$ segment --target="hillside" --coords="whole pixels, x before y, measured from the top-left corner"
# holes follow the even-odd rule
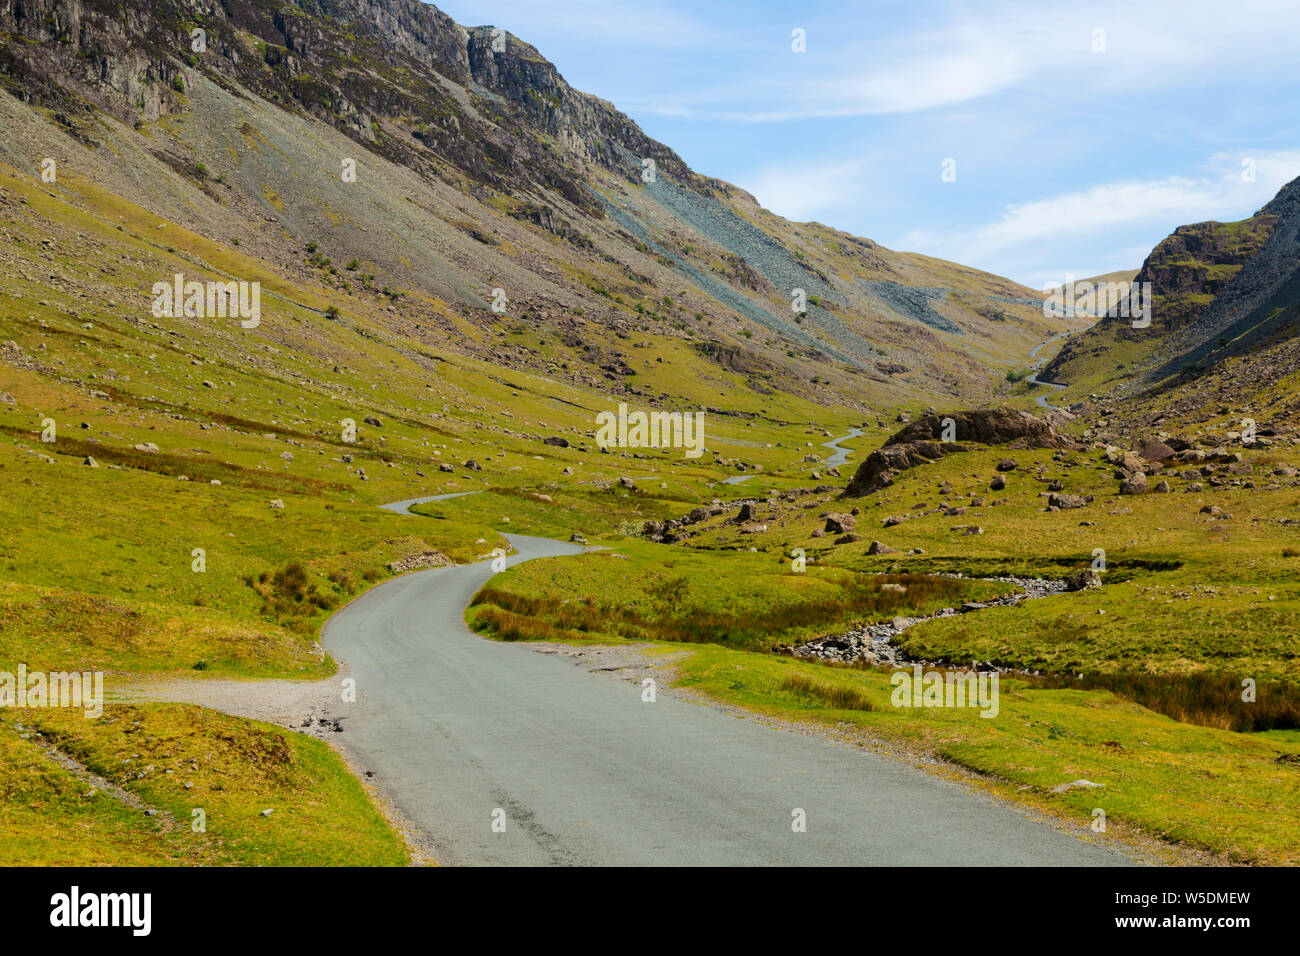
[[[1128,408],[1173,409],[1208,420],[1206,415],[1188,410],[1198,405],[1258,406],[1264,393],[1284,387],[1297,366],[1287,358],[1294,350],[1296,307],[1300,302],[1300,275],[1294,251],[1300,236],[1300,182],[1292,182],[1254,216],[1236,223],[1203,223],[1180,227],[1153,250],[1134,281],[1152,284],[1152,322],[1148,328],[1133,328],[1128,318],[1104,317],[1094,328],[1072,337],[1047,366],[1043,377],[1072,386],[1065,394],[1080,399],[1090,392],[1112,391]],[[1263,413],[1283,424],[1291,405]]]
[[[422,859],[387,781],[357,755],[352,720],[394,705],[382,669],[404,674],[425,701],[423,642],[441,637],[413,596],[406,642],[349,701],[350,662],[322,629],[340,609],[400,575],[450,566],[469,583],[520,534],[559,539],[564,551],[493,574],[464,619],[486,637],[671,656],[662,684],[783,719],[867,730],[930,765],[964,769],[1006,799],[1028,803],[1085,836],[1099,793],[1058,788],[1084,775],[1100,782],[1115,827],[1228,860],[1296,863],[1295,772],[1300,747],[1300,666],[1286,644],[1300,619],[1293,517],[1300,494],[1295,263],[1300,180],[1246,223],[1181,229],[1143,264],[1162,308],[1146,336],[1089,316],[1045,318],[1041,293],[991,274],[771,213],[745,191],[695,170],[610,104],[570,87],[538,50],[502,29],[462,26],[419,0],[27,0],[0,5],[0,605],[0,670],[102,672],[110,695],[100,719],[47,707],[0,708],[0,862],[203,865],[401,865]],[[987,722],[971,711],[904,712],[889,706],[888,674],[851,655],[796,658],[795,647],[860,648],[873,627],[891,629],[898,655],[1004,671],[1008,719]],[[598,423],[623,411],[700,414],[700,447],[602,442]],[[1074,413],[1051,410],[1048,422],[992,406],[1032,403],[1044,388],[1022,374],[1045,342],[1070,333],[1057,365]],[[464,693],[490,718],[510,707],[464,657]],[[256,286],[261,308],[249,317],[212,309],[220,284]],[[1064,590],[1100,549],[1111,554],[1105,585]],[[1242,672],[1259,677],[1262,707],[1235,699]],[[395,583],[414,596],[437,590],[440,570]],[[1237,421],[1250,413],[1264,441],[1241,449]],[[575,718],[575,743],[618,734]],[[354,648],[393,637],[379,624],[352,634]],[[609,804],[637,809],[609,774]]]
[[[922,256],[900,254],[820,225],[789,223],[763,210],[741,189],[697,174],[608,103],[572,89],[532,46],[493,27],[463,28],[418,0],[290,4],[266,1],[231,5],[156,2],[116,18],[98,4],[21,5],[0,15],[0,31],[7,31],[1,78],[13,96],[0,103],[7,136],[0,159],[28,175],[48,156],[57,160],[64,179],[80,177],[169,221],[319,290],[348,315],[375,311],[392,333],[511,367],[637,395],[624,337],[634,332],[699,345],[705,363],[743,366],[757,390],[778,389],[822,402],[860,402],[902,394],[985,400],[995,395],[1000,375],[1056,329],[1034,308],[1035,294],[1007,280]],[[546,346],[501,334],[513,325],[549,335]],[[191,52],[191,30],[205,30],[206,53]]]
[[[487,27],[466,29],[420,2],[37,3],[0,6],[0,506],[0,670],[90,668],[106,671],[110,694],[155,677],[331,679],[337,668],[318,641],[324,618],[359,592],[404,570],[486,557],[512,528],[598,539],[691,509],[736,478],[764,474],[771,493],[790,493],[822,479],[816,445],[861,419],[872,402],[993,397],[1005,369],[1052,331],[1020,285],[769,213],[741,190],[697,174],[606,102],[571,89],[531,45]],[[11,862],[276,862],[401,862],[409,857],[333,749],[264,724],[149,701],[110,705],[93,725],[38,711],[0,713],[1,823]],[[705,412],[704,455],[695,461],[672,449],[601,451],[593,441],[597,414],[618,404]],[[256,322],[158,308],[157,291],[179,281],[258,283],[261,309]],[[402,498],[477,491],[458,515],[423,522],[376,507]],[[74,856],[59,856],[41,834],[70,824],[91,833]],[[213,818],[206,834],[180,840],[176,826],[200,796]],[[806,294],[805,314],[791,311],[794,288]]]

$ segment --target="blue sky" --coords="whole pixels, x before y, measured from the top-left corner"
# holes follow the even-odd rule
[[[744,186],[768,208],[794,221],[816,220],[895,248],[934,255],[998,273],[1033,287],[1139,265],[1153,245],[1182,223],[1249,217],[1300,171],[1300,5],[1294,0],[1124,0],[1120,2],[931,2],[927,0],[801,0],[800,4],[751,0],[443,0],[435,4],[463,25],[498,25],[536,46],[575,87],[608,100],[702,173]],[[792,30],[804,30],[807,52],[792,51]],[[955,181],[941,175],[945,159],[954,160]]]

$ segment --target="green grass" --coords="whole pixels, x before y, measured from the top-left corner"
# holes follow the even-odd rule
[[[99,720],[85,720],[79,713],[54,710],[9,712],[0,717],[0,779],[5,798],[0,804],[0,833],[4,833],[5,863],[64,865],[148,865],[407,866],[409,854],[339,757],[324,742],[280,728],[185,705],[109,705]],[[47,757],[30,735],[35,727],[58,750],[144,803],[135,808],[79,779]],[[195,809],[203,810],[203,831],[194,832]]]
[[[710,554],[643,542],[627,542],[614,551],[599,552],[571,558],[538,560],[510,568],[476,596],[470,611],[471,626],[506,639],[565,639],[570,635],[598,634],[632,640],[704,641],[757,650],[798,643],[845,630],[857,623],[887,621],[894,617],[926,614],[969,600],[986,600],[1009,591],[1008,586],[979,581],[959,581],[925,575],[867,575],[831,568],[813,567],[796,573],[786,557],[745,553]],[[904,593],[882,587],[885,583],[906,588]]]

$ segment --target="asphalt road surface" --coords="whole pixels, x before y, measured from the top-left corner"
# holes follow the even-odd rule
[[[481,638],[468,630],[461,616],[472,596],[492,575],[490,562],[409,573],[371,590],[334,616],[325,630],[325,646],[348,665],[360,698],[344,721],[346,744],[401,811],[427,835],[441,863],[467,865],[893,865],[1115,865],[1130,862],[1125,855],[1091,844],[976,792],[883,757],[665,696],[646,704],[637,685],[576,666],[571,659]],[[510,534],[517,561],[579,552],[577,545]],[[806,815],[806,833],[792,830],[797,808]]]

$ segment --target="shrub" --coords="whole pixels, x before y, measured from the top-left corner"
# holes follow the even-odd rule
[[[792,674],[784,678],[780,686],[780,690],[804,701],[825,705],[835,709],[869,711],[876,709],[870,700],[858,689],[850,686],[821,684],[802,674]]]
[[[1257,686],[1257,699],[1253,702],[1241,701],[1242,686],[1240,676],[1202,671],[1190,674],[1163,674],[1124,671],[1109,674],[1049,675],[1021,678],[1030,686],[1039,687],[1108,690],[1116,696],[1182,722],[1240,732],[1300,729],[1300,685],[1281,681],[1260,681]]]

